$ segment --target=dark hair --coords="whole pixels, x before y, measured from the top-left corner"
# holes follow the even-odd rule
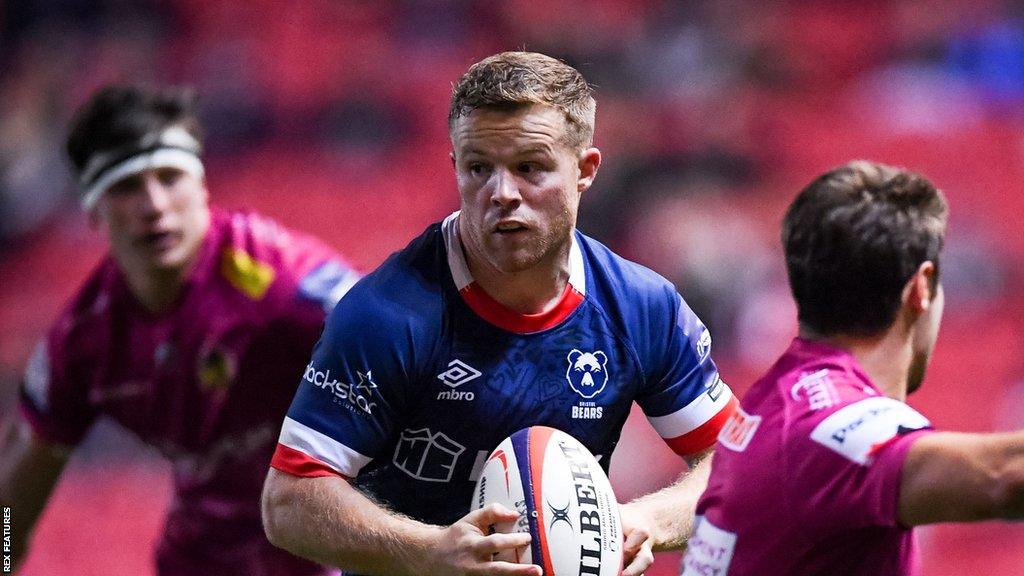
[[[566,141],[572,149],[581,149],[592,146],[596,106],[591,87],[577,70],[561,61],[546,55],[532,52],[504,52],[487,58],[471,66],[454,87],[448,115],[449,130],[459,117],[467,115],[477,108],[511,109],[532,104],[542,104],[552,106],[564,114],[566,121]]]
[[[942,193],[924,177],[905,170],[866,161],[855,161],[825,173],[802,190],[787,210],[782,229],[782,240],[791,290],[797,305],[800,324],[824,336],[839,334],[867,337],[882,332],[894,322],[905,284],[924,261],[932,261],[936,267],[935,284],[938,278],[939,255],[943,245],[948,209]]]
[[[97,91],[76,113],[70,125],[66,149],[76,173],[80,174],[92,156],[98,152],[120,149],[134,145],[146,136],[173,125],[180,125],[201,143],[202,139],[197,112],[197,95],[192,89],[177,87],[161,89],[152,89],[139,86],[108,86]]]

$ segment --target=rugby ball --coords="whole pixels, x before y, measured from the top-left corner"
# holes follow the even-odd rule
[[[532,563],[542,567],[545,576],[615,576],[622,570],[622,530],[617,501],[607,477],[594,456],[578,441],[568,434],[550,427],[535,426],[518,431],[504,440],[489,456],[476,483],[472,504],[474,510],[496,502],[520,513],[518,521],[492,526],[495,532],[530,532],[532,539],[531,546],[500,555],[495,559],[524,564]]]

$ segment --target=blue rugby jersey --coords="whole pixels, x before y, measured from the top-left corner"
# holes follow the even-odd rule
[[[288,474],[307,477],[337,474],[348,478],[388,508],[425,522],[447,525],[468,513],[474,482],[489,452],[514,431],[533,425],[548,425],[573,435],[598,457],[606,470],[633,401],[637,401],[656,430],[678,454],[695,454],[713,445],[719,431],[737,403],[710,358],[710,334],[668,281],[647,269],[617,256],[600,243],[575,231],[570,254],[570,278],[561,302],[543,314],[521,315],[502,307],[473,282],[458,237],[458,213],[433,226],[352,288],[330,316],[285,420],[272,466]]]

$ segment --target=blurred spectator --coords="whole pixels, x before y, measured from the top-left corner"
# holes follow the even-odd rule
[[[976,87],[980,101],[988,104],[1000,112],[1020,114],[1020,103],[1024,98],[1024,17],[994,21],[976,31],[967,31],[953,38],[949,43],[948,68],[953,75],[963,77]]]

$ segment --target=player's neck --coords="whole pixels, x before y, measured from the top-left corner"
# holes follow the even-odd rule
[[[181,294],[184,285],[185,275],[184,271],[162,271],[157,273],[151,272],[130,274],[126,272],[125,275],[130,291],[139,303],[149,312],[153,314],[160,314],[169,310]]]
[[[910,339],[894,326],[879,335],[867,337],[844,335],[822,336],[805,327],[800,328],[800,337],[806,340],[816,341],[848,351],[857,361],[873,383],[885,396],[902,401],[906,401],[908,381],[908,374],[912,357],[912,349]]]
[[[171,275],[151,275],[141,275],[127,276],[128,286],[131,292],[146,311],[155,314],[161,314],[167,312],[171,306],[178,298],[185,280],[179,274]]]
[[[552,262],[541,262],[527,270],[512,272],[503,272],[485,263],[474,263],[472,258],[466,258],[474,280],[490,297],[508,309],[520,314],[537,314],[545,312],[559,303],[563,296],[570,274],[568,248],[562,253],[555,254]]]

